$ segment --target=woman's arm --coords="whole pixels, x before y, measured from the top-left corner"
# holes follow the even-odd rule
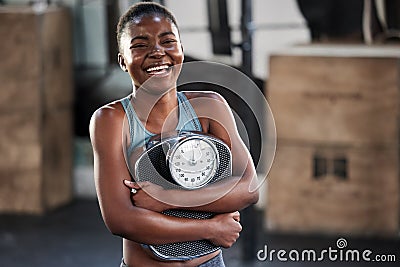
[[[213,212],[217,213],[232,212],[236,210],[240,210],[255,202],[256,193],[249,192],[249,184],[245,178],[235,176],[223,179],[224,180],[202,188],[194,190],[165,190],[161,187],[150,182],[140,182],[138,183],[127,180],[123,181],[128,188],[134,188],[138,191],[132,197],[132,201],[136,206],[155,211],[160,212],[170,209],[181,209],[203,211]],[[243,176],[246,177],[245,173]]]
[[[102,215],[106,225],[112,233],[136,242],[150,244],[158,244],[205,239],[212,240],[215,244],[229,247],[236,239],[241,229],[240,224],[237,219],[237,214],[226,214],[212,219],[205,223],[199,220],[191,219],[185,219],[167,216],[156,212],[132,205],[130,197],[130,190],[124,186],[123,180],[130,177],[125,161],[122,148],[123,142],[123,136],[122,132],[125,115],[119,103],[115,103],[98,109],[92,117],[90,124],[90,135],[94,153],[94,175],[97,194]]]
[[[219,94],[213,93],[196,93],[188,94],[189,99],[197,114],[201,118],[203,130],[215,136],[223,141],[231,148],[232,158],[233,176],[216,183],[207,186],[200,189],[190,191],[180,190],[164,190],[158,186],[147,182],[142,182],[138,184],[127,181],[125,183],[128,187],[137,189],[141,188],[138,193],[132,196],[133,203],[138,206],[156,211],[162,211],[168,209],[176,209],[180,208],[221,213],[240,210],[258,201],[258,195],[255,168],[251,156],[239,135],[233,115],[228,104]]]

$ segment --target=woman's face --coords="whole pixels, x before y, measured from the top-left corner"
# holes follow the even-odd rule
[[[176,81],[180,72],[184,56],[182,47],[179,36],[178,30],[174,24],[168,19],[160,15],[155,15],[151,16],[144,16],[133,21],[127,25],[123,35],[121,37],[121,52],[118,57],[119,64],[123,70],[129,73],[136,88],[137,88],[150,78],[152,78],[146,85],[146,89],[148,83],[155,84],[164,90],[171,89],[166,87],[176,86]]]

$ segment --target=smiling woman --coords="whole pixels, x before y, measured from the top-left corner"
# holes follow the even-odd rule
[[[135,87],[137,88],[152,76],[158,76],[166,78],[172,71],[172,66],[180,66],[183,62],[183,50],[176,21],[171,13],[167,11],[159,11],[154,4],[143,4],[137,7],[137,12],[133,9],[132,15],[126,16],[132,20],[122,19],[118,25],[118,40],[119,48],[118,61],[122,69],[130,74]],[[168,89],[176,83],[177,76],[180,70],[178,69],[172,77]]]
[[[242,228],[238,211],[257,201],[258,192],[249,190],[251,180],[256,174],[249,152],[239,136],[231,109],[225,100],[218,94],[211,92],[177,92],[177,80],[180,73],[184,57],[176,19],[165,7],[151,2],[135,4],[121,17],[117,29],[117,37],[119,49],[118,60],[121,69],[129,74],[133,85],[133,91],[129,96],[101,107],[93,114],[90,124],[90,135],[94,153],[94,161],[96,190],[104,222],[111,232],[123,238],[123,261],[121,266],[225,266],[220,249],[198,257],[182,260],[165,261],[157,257],[141,244],[160,245],[171,243],[206,240],[219,247],[231,247],[236,241]],[[232,153],[232,176],[225,180],[196,190],[167,190],[149,182],[130,182],[133,178],[125,161],[125,152],[130,153],[147,142],[155,135],[181,130],[186,131],[196,131],[213,136],[226,143]],[[205,224],[203,219],[180,218],[162,214],[166,211],[175,209],[215,213]],[[199,151],[186,156],[189,165],[208,152],[200,146]],[[158,195],[173,196],[176,201],[171,204],[153,196]],[[205,203],[200,205],[188,205],[184,202]],[[214,118],[209,115],[210,111],[218,115]],[[205,165],[199,161],[199,166]]]

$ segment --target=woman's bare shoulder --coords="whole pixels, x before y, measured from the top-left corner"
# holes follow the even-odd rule
[[[114,130],[120,131],[123,121],[125,117],[125,113],[120,100],[115,101],[102,106],[96,110],[93,114],[91,118],[89,127],[90,133],[92,137],[96,134],[102,135],[106,133],[110,134]]]
[[[216,92],[212,91],[184,91],[185,96],[190,100],[190,99],[199,98],[209,98],[225,102],[225,100],[223,96]]]
[[[93,113],[92,117],[92,121],[106,121],[110,119],[112,120],[116,119],[120,117],[121,118],[125,116],[125,113],[122,106],[121,101],[122,100],[118,100],[104,105],[99,108]]]

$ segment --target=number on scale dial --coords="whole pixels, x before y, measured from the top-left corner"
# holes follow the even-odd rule
[[[215,175],[219,162],[218,153],[216,147],[212,142],[199,138],[190,138],[182,141],[176,144],[171,153],[169,159],[169,166],[172,177],[181,186],[188,189],[193,189],[201,187],[208,183]]]

